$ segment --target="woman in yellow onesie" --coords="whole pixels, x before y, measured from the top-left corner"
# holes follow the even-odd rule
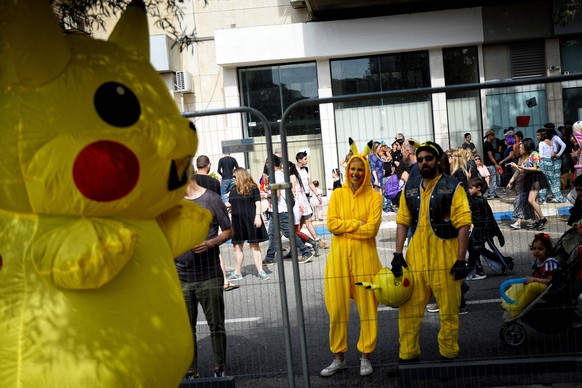
[[[378,302],[374,294],[361,287],[355,287],[355,282],[372,282],[374,277],[382,267],[377,252],[375,239],[381,223],[382,203],[382,195],[372,189],[370,168],[366,156],[372,143],[368,143],[362,154],[358,153],[355,143],[350,138],[350,147],[353,153],[346,167],[347,179],[343,186],[333,192],[328,208],[328,218],[327,227],[333,236],[325,270],[324,281],[325,302],[330,318],[330,329],[329,336],[331,352],[335,355],[334,362],[319,373],[324,377],[331,376],[347,366],[343,356],[347,349],[347,328],[350,310],[350,298],[355,301],[360,317],[360,335],[357,347],[361,353],[360,374],[364,376],[371,374],[373,370],[368,355],[375,350],[377,334],[377,310]]]

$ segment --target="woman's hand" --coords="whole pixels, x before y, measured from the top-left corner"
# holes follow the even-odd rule
[[[257,214],[254,219],[254,224],[256,228],[260,228],[262,224],[262,220],[261,216]]]

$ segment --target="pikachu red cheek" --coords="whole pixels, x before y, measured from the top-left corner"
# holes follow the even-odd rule
[[[129,148],[122,144],[112,141],[99,141],[88,145],[76,157],[73,168],[73,178],[76,186],[83,195],[89,199],[100,202],[106,202],[118,200],[128,195],[135,187],[139,179],[140,169],[138,158]]]

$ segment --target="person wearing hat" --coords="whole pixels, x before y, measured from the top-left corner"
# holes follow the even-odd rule
[[[408,268],[413,275],[414,286],[411,298],[404,304],[400,306],[398,319],[400,340],[399,362],[417,361],[421,353],[419,336],[424,310],[433,294],[440,309],[441,322],[438,337],[439,351],[443,359],[454,359],[459,353],[458,337],[459,331],[459,308],[461,300],[461,284],[468,274],[469,270],[465,258],[468,247],[469,228],[472,222],[469,204],[466,193],[457,180],[444,174],[440,163],[444,153],[441,147],[436,143],[428,141],[420,145],[416,152],[417,162],[421,173],[420,177],[409,179],[404,188],[397,217],[396,248],[392,262],[392,271],[396,277],[401,276],[403,267]],[[405,260],[402,252],[409,228],[412,229]]]
[[[402,153],[402,146],[404,142],[404,140],[400,139],[396,139],[391,145],[392,149],[390,153],[391,154],[392,164],[392,168],[394,169],[399,166],[402,161],[403,156]]]
[[[484,136],[484,163],[490,174],[490,179],[489,190],[487,198],[499,198],[496,192],[498,186],[500,185],[501,181],[499,170],[502,170],[499,161],[501,159],[500,148],[501,148],[496,138],[495,132],[492,130],[487,130]]]

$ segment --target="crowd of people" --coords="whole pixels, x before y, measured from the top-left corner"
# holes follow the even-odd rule
[[[537,132],[537,143],[510,127],[504,131],[504,140],[500,141],[491,129],[484,134],[483,155],[478,154],[470,133],[465,134],[462,146],[444,151],[437,143],[428,141],[423,143],[399,133],[390,146],[383,141],[370,141],[361,153],[350,138],[350,152],[332,172],[333,181],[327,215],[327,225],[332,238],[324,275],[325,304],[330,317],[329,346],[335,360],[320,373],[327,377],[346,367],[347,335],[351,299],[357,303],[361,328],[357,347],[360,353],[360,375],[365,376],[374,373],[370,357],[376,346],[378,301],[373,294],[353,284],[369,283],[382,267],[376,247],[376,239],[383,212],[397,211],[396,247],[391,266],[394,276],[400,276],[404,268],[414,272],[414,285],[410,299],[399,307],[400,363],[417,362],[420,355],[419,333],[424,311],[440,312],[439,351],[444,361],[458,356],[459,315],[466,312],[464,294],[468,288],[466,281],[485,279],[481,257],[491,260],[503,274],[514,267],[512,259],[502,255],[493,242],[495,236],[503,247],[504,239],[488,202],[514,189],[516,193],[513,230],[521,228],[523,220],[531,220],[527,229],[543,230],[548,222],[540,204],[566,201],[561,192],[573,183],[572,176],[580,151],[570,129],[548,125]],[[237,282],[243,279],[244,243],[248,242],[257,277],[264,281],[271,279],[266,269],[284,259],[276,255],[277,231],[287,238],[291,237],[290,228],[294,227],[296,254],[289,254],[301,263],[311,263],[327,245],[316,232],[312,221],[324,219],[322,193],[319,181],[310,177],[307,152],[298,152],[293,163],[288,163],[291,190],[269,190],[269,183],[286,183],[280,149],[272,156],[274,176],[269,175],[268,161],[258,182],[228,154],[218,161],[221,182],[209,175],[211,163],[206,155],[197,156],[185,197],[211,211],[213,219],[206,241],[175,259],[190,314],[193,335],[196,339],[197,303],[201,305],[210,327],[215,366],[214,375],[219,377],[224,374],[226,342],[223,292],[238,288]],[[228,276],[218,246],[231,239],[235,260],[234,269]],[[187,377],[199,377],[195,357]],[[268,245],[263,257],[259,243],[267,241]],[[582,218],[582,199],[575,207]],[[432,297],[437,302],[429,306]]]
[[[548,222],[539,203],[546,203],[546,194],[552,195],[550,202],[561,203],[566,201],[560,190],[567,188],[568,179],[581,152],[567,128],[559,128],[560,136],[551,123],[537,132],[538,144],[512,128],[505,129],[503,142],[498,140],[493,130],[485,132],[482,159],[468,132],[461,147],[445,151],[436,143],[428,141],[421,144],[400,134],[389,149],[384,142],[370,142],[370,153],[364,158],[351,149],[344,162],[347,183],[339,194],[333,194],[330,201],[328,226],[333,236],[324,279],[325,299],[330,321],[329,342],[334,358],[332,363],[320,372],[321,376],[328,377],[347,367],[345,358],[350,298],[354,300],[360,316],[360,335],[357,347],[360,354],[360,375],[365,376],[373,372],[370,356],[374,349],[378,329],[375,314],[378,300],[353,284],[371,284],[378,262],[375,241],[381,216],[374,193],[382,193],[384,211],[391,211],[397,207],[396,247],[391,265],[393,276],[401,277],[405,268],[413,273],[413,285],[409,299],[398,307],[399,348],[399,363],[418,362],[421,353],[419,335],[422,319],[432,297],[436,300],[428,312],[438,312],[441,322],[438,337],[441,360],[450,361],[458,356],[459,315],[466,313],[464,294],[468,289],[466,281],[486,278],[480,258],[485,257],[489,265],[503,273],[513,269],[513,259],[502,254],[492,241],[495,236],[503,247],[505,240],[488,202],[506,194],[518,181],[514,217],[518,219],[510,228],[520,228],[522,219],[532,220],[527,229],[543,230]],[[534,272],[527,282],[549,283],[557,267],[553,259],[551,270]],[[572,213],[581,219],[581,200],[577,199]],[[539,262],[538,243],[535,239],[530,249]],[[561,140],[561,136],[568,139],[569,147]],[[576,180],[576,184],[582,184],[582,177]]]
[[[531,138],[525,138],[522,132],[510,127],[504,130],[503,140],[497,138],[496,132],[492,130],[485,131],[483,146],[483,155],[479,155],[470,133],[465,133],[461,147],[445,150],[447,158],[442,160],[445,174],[451,175],[462,183],[463,187],[468,191],[468,181],[473,178],[479,178],[484,181],[486,190],[485,199],[497,199],[515,189],[517,193],[513,217],[517,220],[510,227],[514,229],[521,229],[523,220],[532,220],[526,227],[530,229],[543,230],[547,222],[540,205],[548,203],[563,203],[567,201],[561,190],[571,189],[576,164],[580,155],[580,148],[572,132],[572,122],[556,128],[554,124],[548,123],[536,133],[537,141]],[[403,134],[398,134],[389,148],[385,141],[375,141],[368,157],[373,188],[383,195],[383,212],[397,211],[399,194],[407,180],[419,175],[419,171],[414,152],[419,145],[418,141],[412,138],[406,139]],[[351,155],[349,153],[339,166],[344,166]],[[341,176],[341,169],[334,169],[334,176]]]

